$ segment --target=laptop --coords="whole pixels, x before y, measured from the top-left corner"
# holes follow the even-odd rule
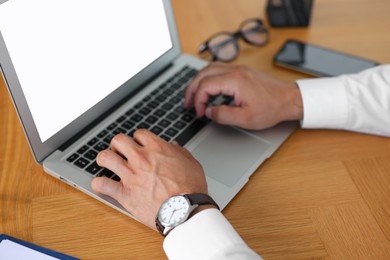
[[[127,215],[133,217],[118,202],[104,195],[95,193],[89,185],[95,176],[104,176],[120,181],[119,177],[106,169],[99,167],[94,159],[99,151],[107,148],[112,137],[119,132],[131,136],[137,128],[146,128],[169,142],[175,140],[188,149],[202,165],[206,174],[210,194],[223,209],[243,187],[257,168],[276,151],[297,126],[297,122],[284,123],[263,131],[247,131],[234,127],[218,125],[205,119],[195,117],[193,109],[187,110],[182,107],[183,92],[193,76],[208,63],[204,60],[182,53],[170,0],[129,1],[75,0],[60,1],[42,0],[12,0],[0,2],[0,59],[1,71],[35,159],[43,168],[45,172]],[[218,102],[230,102],[228,97],[217,97]]]

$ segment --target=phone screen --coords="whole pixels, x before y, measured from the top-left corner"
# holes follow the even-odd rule
[[[294,40],[288,40],[282,47],[275,56],[274,59],[275,64],[302,72],[316,76],[337,76],[343,74],[356,73],[380,64],[374,61],[343,53],[318,46],[301,42]]]

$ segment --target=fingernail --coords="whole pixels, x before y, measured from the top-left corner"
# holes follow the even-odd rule
[[[212,113],[211,109],[212,111],[212,107],[207,107],[205,111],[205,115],[207,118],[211,118]]]

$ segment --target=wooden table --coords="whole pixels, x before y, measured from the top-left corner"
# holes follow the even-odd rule
[[[386,138],[342,131],[298,129],[269,160],[257,170],[247,185],[223,212],[249,245],[266,259],[303,259],[308,258],[353,259],[390,259],[390,139]],[[163,238],[152,230],[55,179],[46,174],[34,161],[3,81],[0,81],[0,232],[85,259],[166,259],[162,247]],[[390,0],[315,0],[310,28],[271,28],[271,39],[268,45],[262,48],[251,47],[240,41],[241,53],[235,63],[246,64],[287,81],[290,81],[307,76],[272,66],[272,56],[287,38],[294,38],[373,59],[383,63],[390,63]],[[196,55],[198,45],[215,32],[236,30],[240,22],[251,17],[265,17],[265,0],[193,0],[189,1],[172,0],[184,51]]]

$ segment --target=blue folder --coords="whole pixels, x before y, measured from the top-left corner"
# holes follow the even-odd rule
[[[63,260],[75,260],[79,259],[56,251],[39,246],[22,240],[3,234],[0,234],[0,245],[4,240],[8,240],[18,244],[36,251],[49,256]]]

